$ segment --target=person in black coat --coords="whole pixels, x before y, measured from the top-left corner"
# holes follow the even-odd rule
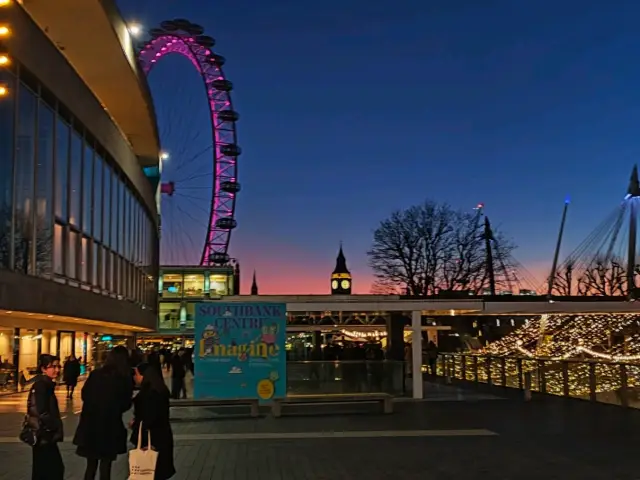
[[[72,398],[75,388],[77,385],[81,370],[80,366],[80,362],[76,359],[73,353],[65,363],[63,369],[63,380],[67,388],[67,398]]]
[[[39,359],[39,373],[31,387],[27,400],[27,412],[23,432],[28,431],[31,443],[33,460],[32,467],[32,480],[63,480],[65,470],[63,461],[57,443],[64,441],[63,425],[55,392],[55,379],[59,376],[60,366],[59,357],[47,354],[42,354]]]
[[[135,379],[140,388],[139,392],[134,400],[134,417],[131,423],[132,432],[130,440],[132,444],[137,445],[140,426],[142,424],[142,448],[148,448],[148,434],[150,434],[152,447],[158,454],[154,480],[166,480],[172,477],[176,472],[174,465],[173,454],[174,443],[170,420],[170,393],[164,382],[160,371],[148,364],[141,364],[136,368]]]
[[[185,351],[182,347],[178,352],[179,353],[173,355],[171,362],[171,396],[174,400],[180,398],[181,393],[183,399],[186,398],[186,384],[185,386],[186,369],[184,357]]]
[[[92,372],[86,382],[82,390],[83,407],[73,442],[77,447],[76,454],[87,459],[87,463],[84,480],[93,480],[99,470],[101,480],[109,480],[111,475],[111,466],[117,455],[127,453],[127,432],[122,419],[123,413],[130,409],[132,403],[133,389],[133,381],[129,364],[129,355],[126,348],[118,346],[109,352],[104,366]]]

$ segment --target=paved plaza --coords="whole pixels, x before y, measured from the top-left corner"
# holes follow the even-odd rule
[[[394,415],[379,415],[374,405],[291,408],[288,415],[275,420],[266,414],[261,418],[251,420],[242,409],[184,408],[172,410],[175,438],[176,479],[203,480],[232,480],[407,479],[534,479],[629,480],[638,478],[637,444],[640,437],[640,412],[612,406],[550,398],[537,398],[527,404],[511,395],[507,398],[467,392],[451,386],[425,384],[426,401],[397,401]],[[24,410],[24,395],[0,398],[0,480],[29,479],[30,449],[19,443],[16,437]],[[67,479],[82,479],[83,460],[75,456],[70,440],[77,422],[80,400],[77,396],[71,401],[61,400],[67,437],[61,447],[67,468]],[[126,457],[116,462],[113,479],[126,479]]]

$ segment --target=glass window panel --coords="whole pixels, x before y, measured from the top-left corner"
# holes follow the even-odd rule
[[[36,274],[40,276],[49,277],[51,273],[53,242],[53,221],[52,217],[53,185],[54,135],[55,115],[52,109],[41,101],[38,116],[38,142],[36,174]]]
[[[55,192],[55,215],[65,222],[68,220],[68,175],[69,153],[69,142],[70,128],[68,124],[58,117],[56,125],[56,150],[55,167],[56,171]]]
[[[228,277],[225,275],[221,275],[210,275],[210,291],[211,295],[228,295]]]
[[[18,103],[18,120],[16,138],[16,154],[14,219],[14,269],[24,273],[34,273],[33,264],[33,255],[35,235],[34,215],[34,190],[36,123],[37,100],[35,94],[20,83]]]
[[[56,274],[63,275],[64,273],[64,228],[61,224],[56,224],[54,228],[54,240],[53,244],[54,252],[53,259],[54,267],[54,271]]]
[[[82,283],[87,283],[89,279],[89,266],[90,262],[89,257],[90,250],[89,249],[89,239],[86,237],[82,237],[81,242],[80,272],[80,279]]]
[[[101,250],[100,261],[100,285],[103,289],[107,289],[108,271],[109,273],[108,264],[108,250],[103,246]]]
[[[162,298],[181,298],[183,293],[184,286],[183,285],[183,276],[181,273],[177,274],[165,273],[167,274],[163,274],[162,291]]]
[[[0,101],[0,268],[10,268],[10,252],[12,248],[11,233],[13,193],[14,115],[15,104],[13,95],[9,94]],[[15,79],[11,73],[5,69],[0,69],[0,81],[12,92],[15,86]]]
[[[124,255],[125,251],[124,244],[124,240],[126,229],[125,207],[126,193],[126,189],[125,185],[121,182],[119,182],[119,197],[118,218],[119,224],[118,247],[117,251],[120,255]]]
[[[81,136],[74,130],[72,130],[71,137],[70,160],[70,173],[69,177],[70,187],[69,218],[69,222],[73,225],[80,226],[82,174],[82,152],[83,148]]]
[[[99,256],[100,249],[100,245],[93,241],[91,260],[92,260],[91,265],[92,263],[91,274],[91,283],[94,287],[99,285],[99,279],[100,271],[99,273],[100,260]]]
[[[103,223],[104,227],[103,234],[103,243],[108,246],[112,245],[110,236],[111,228],[111,179],[112,177],[110,168],[105,163],[103,175],[104,196],[103,201]]]
[[[118,248],[117,238],[118,230],[118,208],[119,182],[116,175],[112,173],[112,179],[111,186],[112,184],[111,199],[111,216],[110,214],[111,222],[111,249],[117,252]]]
[[[171,303],[161,302],[159,305],[158,320],[158,330],[174,330],[179,329],[180,325],[179,323],[180,317],[180,303]]]
[[[102,213],[103,177],[104,161],[97,153],[95,156],[93,185],[93,209],[94,213],[93,220],[93,237],[99,241],[102,241],[102,232],[103,228],[102,221]]]
[[[93,175],[94,153],[90,145],[85,142],[83,161],[83,168],[82,172],[83,178],[83,199],[82,203],[83,221],[83,225],[82,223],[84,234],[92,235],[93,196]]]
[[[204,274],[195,274],[185,273],[184,278],[184,295],[191,297],[202,297],[204,294]]]
[[[77,278],[77,262],[78,236],[77,232],[73,231],[68,231],[68,244],[66,252],[67,266],[66,272],[66,276],[73,279]]]
[[[115,265],[114,254],[110,250],[109,254],[109,258],[108,275],[109,273],[108,282],[108,287],[107,287],[110,292],[115,292]]]

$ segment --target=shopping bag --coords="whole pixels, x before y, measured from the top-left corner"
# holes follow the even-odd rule
[[[154,479],[158,453],[152,449],[151,444],[151,437],[149,429],[148,432],[148,447],[143,450],[142,447],[142,437],[143,425],[141,421],[139,426],[139,430],[137,448],[129,451],[129,480],[150,480]]]

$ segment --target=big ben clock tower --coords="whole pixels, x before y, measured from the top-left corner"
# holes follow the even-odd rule
[[[350,295],[352,290],[352,278],[346,264],[346,259],[343,252],[342,246],[341,244],[336,261],[336,266],[331,276],[331,294],[336,295]]]

